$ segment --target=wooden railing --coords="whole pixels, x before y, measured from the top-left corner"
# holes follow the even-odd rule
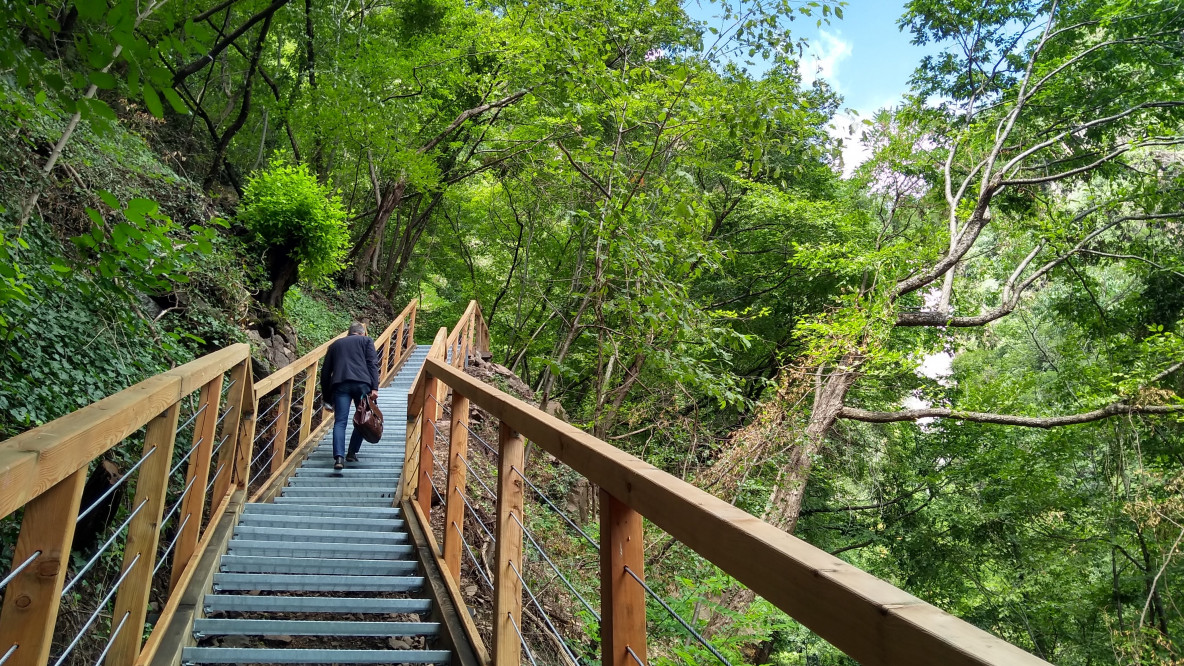
[[[516,666],[522,662],[524,511],[527,478],[523,462],[527,438],[600,489],[600,661],[607,666],[633,666],[647,662],[646,602],[643,519],[652,523],[862,664],[981,665],[1034,665],[1046,662],[790,535],[732,505],[462,372],[466,352],[488,350],[488,337],[479,334],[472,345],[457,347],[468,336],[487,330],[474,303],[451,334],[439,331],[414,389],[418,394],[410,414],[417,424],[409,433],[402,496],[407,519],[418,523],[443,572],[453,604],[464,610],[467,601],[460,591],[462,548],[465,544],[466,476],[469,467],[469,401],[500,420],[497,447],[496,498],[494,525],[492,644],[487,650],[468,612],[459,613],[479,661],[497,666]],[[451,390],[447,479],[441,491],[431,485],[437,427],[447,391]],[[432,494],[443,507],[442,549],[431,528]]]
[[[142,666],[152,660],[204,550],[220,520],[250,492],[257,498],[270,491],[296,453],[310,446],[330,424],[323,416],[318,420],[318,366],[328,347],[329,342],[257,383],[253,381],[249,346],[236,344],[149,379],[52,422],[0,443],[0,519],[19,522],[19,536],[12,550],[11,573],[0,582],[4,597],[0,618],[0,665],[66,664],[80,644],[107,666]],[[375,340],[383,383],[390,379],[413,348],[417,304],[414,300]],[[90,468],[124,441],[143,445],[140,458],[108,491],[81,504]],[[79,632],[69,633],[57,623],[63,591],[77,595],[86,587],[93,610]],[[76,526],[97,520],[104,533],[113,532],[84,565],[73,568],[71,558]],[[115,529],[109,528],[124,492],[135,492],[129,515]],[[105,571],[105,560],[126,532],[118,572]],[[160,616],[146,629],[149,603],[159,603]],[[88,580],[87,572],[103,572],[99,581]]]

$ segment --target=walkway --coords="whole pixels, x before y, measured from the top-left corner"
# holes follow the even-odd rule
[[[194,621],[194,635],[200,647],[185,648],[182,659],[185,664],[270,663],[274,664],[349,663],[448,664],[449,650],[428,649],[440,631],[440,623],[423,621],[432,611],[431,600],[415,597],[425,585],[399,508],[392,508],[403,463],[406,433],[407,393],[428,352],[428,346],[417,347],[389,386],[380,390],[378,403],[387,420],[382,441],[362,446],[358,463],[347,464],[345,472],[333,471],[331,430],[303,463],[273,503],[247,504],[205,602],[206,618]]]

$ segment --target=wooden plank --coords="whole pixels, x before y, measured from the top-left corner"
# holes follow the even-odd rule
[[[58,419],[0,443],[0,517],[6,516],[77,471],[88,467],[90,462],[141,428],[152,418],[180,399],[181,379],[176,376],[157,375],[122,391]]]
[[[187,395],[197,390],[244,359],[250,356],[249,344],[237,343],[211,353],[162,374],[166,376],[176,376],[182,378],[181,396]]]
[[[117,594],[112,616],[117,624],[126,614],[128,618],[125,627],[111,643],[110,651],[104,663],[109,666],[131,666],[139,655],[160,535],[159,529],[164,507],[178,419],[178,404],[174,404],[148,424],[145,435],[144,454],[154,451],[141,466],[136,481],[136,492],[133,508],[145,504],[129,525],[121,571],[127,574]]]
[[[257,397],[261,397],[274,390],[282,384],[304,371],[313,363],[323,358],[329,347],[333,342],[346,336],[347,330],[296,360],[264,378],[255,384],[255,393]]]
[[[406,500],[415,496],[415,490],[418,479],[418,466],[421,447],[419,445],[422,426],[422,413],[415,418],[412,426],[407,429],[407,440],[404,466],[400,481],[400,489],[399,498]]]
[[[868,666],[905,663],[934,666],[948,664],[1034,665],[1047,663],[1009,643],[933,607],[911,595],[783,531],[564,422],[430,357],[424,368],[494,416],[520,430],[522,434],[750,588],[856,660]]]
[[[453,392],[451,404],[450,439],[448,472],[445,496],[444,544],[443,557],[446,566],[445,570],[455,581],[460,581],[461,571],[460,567],[465,513],[464,494],[466,490],[466,463],[468,444],[468,432],[469,400],[458,392]]]
[[[306,372],[304,386],[301,415],[299,441],[304,442],[308,437],[311,431],[316,389],[319,383],[318,371],[320,363],[318,359],[311,365]]]
[[[601,628],[602,665],[611,666],[634,666],[636,662],[626,649],[630,649],[642,663],[647,663],[646,648],[646,601],[644,588],[626,571],[626,566],[644,581],[644,559],[643,522],[641,514],[624,504],[602,489],[600,495]]]
[[[421,423],[419,465],[415,497],[424,508],[429,519],[431,515],[432,485],[432,475],[435,467],[434,454],[434,447],[437,428],[437,422],[441,417],[442,410],[437,400],[430,397],[424,399],[423,418]],[[428,376],[424,385],[424,390],[430,395],[438,394],[439,383],[434,377]]]
[[[452,613],[443,612],[441,619],[444,623],[458,620],[462,627],[462,631],[467,639],[467,645],[456,646],[462,664],[466,663],[466,655],[461,651],[466,647],[472,650],[473,656],[480,666],[488,666],[490,662],[490,655],[460,590],[458,583],[446,574],[445,564],[440,554],[440,549],[431,530],[425,527],[427,524],[422,509],[415,500],[402,501],[403,514],[407,519],[407,526],[414,542],[418,545],[422,544],[428,556],[432,558],[433,569],[438,569],[441,573],[440,579],[446,588],[446,593],[453,609]],[[437,606],[444,606],[443,599],[435,599]],[[425,565],[425,572],[431,570]]]
[[[70,560],[70,551],[87,470],[83,467],[27,503],[12,560],[14,570],[39,550],[40,555],[9,583],[5,591],[0,627],[0,654],[4,653],[13,645],[19,646],[7,663],[22,666],[43,666],[48,660],[58,613],[61,592]]]
[[[246,411],[254,412],[254,396],[251,360],[248,358],[230,370],[230,379],[233,383],[228,392],[225,409],[226,416],[219,437],[220,447],[217,461],[212,462],[211,475],[216,475],[211,491],[212,502],[216,503],[229,494],[232,486],[235,460],[243,414]],[[212,516],[203,532],[203,537],[214,523]]]
[[[519,666],[521,658],[521,640],[518,633],[522,630],[522,583],[518,575],[522,570],[522,528],[518,521],[523,521],[524,483],[519,472],[523,467],[525,438],[503,420],[499,429],[499,445],[496,537],[494,575],[493,655],[496,666]]]
[[[177,584],[184,569],[195,554],[201,531],[212,452],[214,444],[223,379],[224,375],[220,374],[201,388],[198,407],[201,411],[194,428],[192,448],[193,452],[189,459],[186,475],[186,485],[189,489],[183,500],[177,520],[184,525],[177,537],[174,545],[169,591],[177,590]]]
[[[281,388],[279,403],[277,410],[275,432],[271,445],[272,449],[269,472],[274,475],[283,466],[287,455],[287,440],[291,408],[294,378],[290,378]]]

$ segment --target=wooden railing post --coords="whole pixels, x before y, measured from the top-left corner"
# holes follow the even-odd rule
[[[258,403],[253,386],[249,384],[243,389],[249,389],[243,396],[242,414],[237,435],[237,441],[234,451],[235,456],[233,461],[234,467],[233,481],[238,488],[246,489],[250,482],[251,465],[253,460],[253,449],[256,430],[256,416],[258,408]]]
[[[179,404],[175,403],[147,424],[143,454],[153,453],[142,465],[138,474],[133,511],[143,503],[143,507],[129,524],[121,572],[125,577],[118,591],[112,617],[114,627],[127,615],[125,626],[111,643],[110,651],[105,662],[109,666],[132,666],[140,650],[160,534],[159,530],[165,502],[177,426]]]
[[[454,390],[451,405],[450,441],[448,473],[445,496],[445,515],[443,557],[447,567],[453,578],[459,584],[461,577],[460,565],[465,513],[464,495],[466,491],[466,465],[465,461],[467,456],[469,399]]]
[[[223,378],[221,374],[203,386],[200,391],[198,408],[201,412],[195,423],[192,446],[194,451],[189,460],[186,476],[186,491],[178,517],[179,524],[183,523],[174,548],[169,590],[173,591],[186,565],[193,555],[199,538],[204,509],[212,453],[216,431]]]
[[[524,462],[524,438],[503,420],[499,429],[498,491],[496,507],[497,520],[494,574],[493,666],[519,666],[521,658],[521,644],[519,636],[522,626],[522,586],[519,574],[522,570],[522,528],[520,522],[525,520],[523,513],[524,483],[520,475]]]
[[[62,588],[70,560],[71,547],[88,469],[84,466],[25,505],[21,528],[12,560],[14,570],[39,550],[40,555],[8,584],[5,592],[0,629],[0,650],[6,652],[13,645],[19,646],[6,663],[23,666],[41,666],[47,663],[55,627]]]
[[[431,478],[434,468],[434,456],[433,452],[437,426],[436,421],[441,418],[442,410],[438,402],[439,392],[439,380],[425,373],[423,385],[425,394],[423,399],[420,438],[420,448],[418,478],[415,496],[427,518],[431,515],[432,483]]]
[[[269,476],[278,472],[283,465],[287,455],[287,438],[289,427],[290,413],[294,380],[294,376],[282,385],[276,421],[276,428],[272,446],[273,450],[270,462]]]
[[[299,443],[303,443],[311,433],[316,389],[319,381],[318,372],[320,359],[313,362],[306,372],[302,402],[301,421],[299,437]]]
[[[253,412],[253,384],[251,360],[247,358],[231,369],[230,379],[233,384],[229,390],[225,409],[227,413],[219,439],[219,455],[217,461],[212,463],[211,475],[216,475],[210,492],[215,505],[229,492],[233,479],[240,436],[240,427],[244,421],[243,414],[248,408]]]
[[[414,337],[418,304],[411,310],[408,334],[408,348],[414,346]]]
[[[635,666],[636,662],[626,649],[630,648],[642,664],[646,663],[646,611],[644,588],[626,571],[626,567],[644,581],[644,551],[642,521],[641,515],[602,489],[600,493],[601,622],[602,665],[607,666]]]

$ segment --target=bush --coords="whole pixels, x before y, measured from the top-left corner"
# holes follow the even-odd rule
[[[265,264],[272,286],[271,291],[259,295],[261,301],[273,308],[279,308],[287,290],[301,279],[315,282],[342,268],[349,240],[345,210],[339,198],[328,187],[320,185],[304,165],[289,165],[280,163],[258,173],[248,179],[239,218],[263,249]]]

